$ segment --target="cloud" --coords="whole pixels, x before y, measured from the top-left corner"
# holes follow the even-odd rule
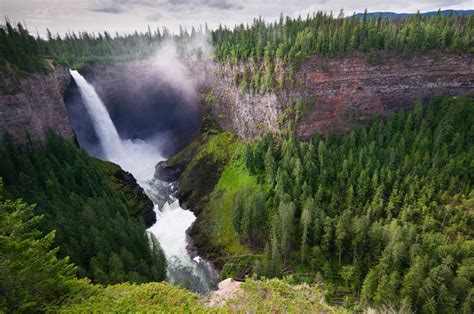
[[[91,9],[91,11],[101,13],[119,14],[125,13],[125,11],[123,8],[119,7],[103,7],[99,8],[95,8]]]
[[[193,8],[198,7],[205,7],[214,8],[222,10],[240,10],[244,8],[240,3],[236,3],[230,2],[226,0],[168,0],[168,3],[174,6],[180,6],[188,8],[193,7]]]
[[[363,12],[366,7],[371,12],[390,11],[400,13],[435,11],[439,8],[444,9],[472,9],[472,0],[361,0],[357,1],[349,0],[84,0],[80,1],[64,0],[0,0],[0,12],[14,21],[25,21],[30,30],[38,29],[41,35],[46,35],[46,29],[63,34],[71,30],[80,31],[101,32],[105,30],[125,34],[147,30],[147,24],[165,26],[173,32],[177,32],[180,25],[189,28],[207,23],[210,28],[216,28],[221,23],[230,27],[243,23],[251,23],[258,15],[270,22],[278,19],[281,13],[294,17],[310,15],[319,10],[337,15],[341,8],[348,14]]]
[[[163,2],[159,1],[147,0],[98,0],[93,3],[90,11],[102,13],[121,14],[126,12],[131,11],[135,8],[140,6],[151,7],[158,7],[163,5]]]
[[[156,22],[160,20],[161,20],[162,16],[162,14],[157,12],[158,13],[156,13],[146,16],[146,19],[147,21]]]

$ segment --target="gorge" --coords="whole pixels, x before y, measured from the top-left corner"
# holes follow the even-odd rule
[[[2,200],[0,235],[12,243],[1,248],[7,257],[0,260],[0,296],[5,288],[7,309],[41,309],[78,312],[96,310],[186,312],[215,311],[295,312],[384,311],[388,308],[408,312],[470,312],[472,286],[473,166],[474,72],[472,48],[473,15],[415,15],[398,19],[362,16],[344,17],[318,13],[305,19],[288,17],[271,24],[256,18],[252,25],[183,31],[175,35],[157,30],[127,35],[70,34],[44,39],[31,37],[22,27],[0,29],[0,48],[0,67],[0,196]],[[51,294],[39,294],[38,304],[15,300],[35,299],[37,291],[25,282],[41,281]],[[22,245],[34,247],[32,259],[49,256],[40,263],[23,262]],[[43,270],[25,271],[39,275],[23,279],[25,272],[15,271],[18,262],[32,268],[57,263]]]
[[[95,91],[94,87],[86,81],[80,73],[71,69],[71,74],[79,89],[84,104],[92,122],[95,133],[99,140],[99,146],[102,150],[104,159],[119,164],[123,169],[132,173],[137,179],[139,184],[154,202],[154,210],[157,216],[157,223],[148,229],[159,241],[167,258],[168,266],[167,270],[169,279],[171,283],[183,285],[194,291],[198,291],[202,293],[209,292],[215,284],[215,275],[211,264],[197,256],[192,258],[187,250],[188,242],[186,238],[186,231],[195,220],[195,216],[190,212],[183,209],[179,206],[179,200],[174,199],[171,194],[172,187],[167,187],[165,183],[153,178],[155,164],[163,159],[159,150],[164,148],[141,139],[127,140],[121,139],[105,106]],[[162,110],[161,114],[166,114],[166,110]]]

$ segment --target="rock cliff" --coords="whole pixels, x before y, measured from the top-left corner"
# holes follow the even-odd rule
[[[212,85],[217,98],[212,106],[212,110],[219,123],[224,129],[234,131],[244,138],[250,138],[261,134],[266,131],[278,132],[278,122],[285,109],[293,103],[289,100],[301,99],[313,105],[306,107],[301,120],[296,128],[299,139],[308,139],[316,132],[322,133],[329,129],[348,130],[357,122],[363,122],[375,116],[385,115],[403,108],[409,108],[417,98],[424,98],[434,95],[440,96],[444,95],[455,96],[463,94],[474,95],[474,70],[472,54],[434,53],[400,55],[391,53],[363,54],[355,54],[341,58],[312,57],[303,62],[295,76],[296,82],[295,86],[262,95],[253,95],[243,92],[233,84],[232,78],[236,71],[242,71],[242,66],[219,65],[216,69]]]
[[[7,131],[19,142],[25,142],[28,135],[34,140],[44,141],[46,132],[50,128],[54,129],[60,136],[66,138],[74,138],[74,133],[69,120],[64,100],[64,94],[71,80],[67,67],[58,65],[54,66],[51,64],[48,73],[41,73],[27,74],[22,77],[16,77],[11,73],[6,74],[0,72],[0,137]]]
[[[91,63],[87,65],[80,71],[94,87],[107,109],[122,139],[138,139],[156,142],[160,145],[165,156],[172,155],[191,142],[198,133],[201,125],[200,99],[195,87],[194,77],[180,66],[173,74],[173,69],[153,60],[132,60],[106,63]],[[80,105],[79,101],[75,104]]]

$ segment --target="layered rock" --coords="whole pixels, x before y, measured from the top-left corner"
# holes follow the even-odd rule
[[[262,95],[245,93],[235,86],[232,79],[234,74],[242,71],[242,65],[231,67],[227,65],[219,65],[215,73],[212,87],[218,99],[212,104],[212,110],[218,122],[224,129],[233,131],[245,138],[251,138],[269,131],[277,133],[279,129],[278,123],[286,107],[293,105],[294,100],[300,99],[311,105],[305,108],[303,117],[297,126],[297,136],[301,139],[309,139],[315,132],[322,133],[329,129],[348,131],[356,122],[361,122],[405,108],[409,108],[416,99],[429,97],[433,95],[442,96],[474,95],[474,77],[473,54],[432,53],[419,54],[413,53],[405,55],[391,53],[355,54],[340,58],[332,58],[316,56],[307,59],[300,67],[295,76],[296,82],[293,86]]]
[[[58,65],[54,66],[50,64],[48,73],[41,73],[27,74],[21,77],[17,77],[11,72],[7,74],[0,72],[0,137],[6,132],[11,134],[20,143],[25,142],[29,135],[33,141],[44,141],[46,133],[49,129],[53,129],[56,133],[65,138],[74,138],[74,133],[69,120],[64,100],[64,94],[71,81],[71,78],[67,67]]]
[[[432,96],[456,96],[464,94],[474,95],[474,75],[473,54],[461,55],[428,53],[402,55],[388,54],[368,55],[359,54],[340,59],[332,59],[316,57],[307,60],[302,66],[297,76],[304,86],[304,97],[314,99],[315,104],[304,117],[297,128],[297,133],[300,138],[307,139],[315,132],[322,133],[331,128],[338,130],[349,130],[355,123],[369,119],[374,116],[385,115],[391,112],[409,108],[418,98],[426,98]]]
[[[242,65],[233,67],[225,65],[217,65],[214,70],[214,74],[211,83],[212,89],[217,99],[211,105],[211,111],[221,127],[225,130],[233,131],[243,138],[250,138],[258,136],[265,132],[278,132],[278,119],[284,109],[287,100],[282,93],[276,93],[272,92],[261,95],[241,91],[233,82],[234,73],[243,71]]]

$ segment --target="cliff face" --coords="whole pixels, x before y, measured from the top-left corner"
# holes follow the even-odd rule
[[[289,99],[301,99],[313,104],[305,109],[303,117],[296,127],[298,139],[309,139],[314,132],[322,133],[329,129],[348,130],[357,122],[363,122],[371,118],[410,107],[417,98],[424,98],[433,95],[441,96],[474,95],[474,70],[472,54],[457,55],[457,54],[436,53],[401,55],[382,53],[373,55],[355,54],[342,58],[311,57],[303,63],[296,74],[297,87],[290,87],[276,92],[253,96],[247,93],[243,93],[233,85],[232,76],[237,71],[242,71],[241,67],[219,66],[215,73],[213,87],[218,99],[211,108],[223,129],[235,131],[241,136],[247,138],[259,135],[266,131],[278,132],[277,122],[286,107],[290,104]]]
[[[243,138],[250,138],[258,136],[265,132],[269,131],[274,133],[278,131],[278,119],[285,107],[286,99],[283,93],[276,93],[272,92],[261,95],[253,95],[248,92],[242,92],[233,82],[233,77],[234,73],[243,71],[243,66],[232,67],[228,65],[216,65],[214,69],[214,74],[211,81],[212,88],[217,97],[216,101],[211,104],[211,109],[214,116],[222,128],[236,133]]]
[[[159,139],[163,154],[167,156],[172,155],[189,143],[199,131],[201,122],[200,99],[194,84],[194,76],[180,68],[169,68],[154,60],[137,60],[106,63],[90,63],[81,72],[93,86],[105,105],[122,139],[139,139],[156,142],[156,137]],[[79,95],[77,101],[68,98],[68,104],[74,104],[80,106],[82,101]],[[78,138],[85,135],[78,131]],[[90,130],[83,130],[88,133]]]
[[[64,100],[64,94],[71,81],[67,67],[63,66],[51,66],[49,73],[41,73],[29,74],[20,78],[16,78],[12,75],[8,74],[0,73],[0,137],[7,131],[19,142],[25,142],[28,133],[34,141],[44,141],[46,132],[50,128],[54,129],[60,136],[67,138],[73,138],[74,134],[68,116]]]
[[[298,74],[299,81],[303,82],[305,97],[313,97],[316,103],[297,127],[297,133],[300,138],[308,138],[315,132],[321,133],[333,127],[337,130],[349,130],[355,122],[375,116],[382,115],[410,107],[417,98],[424,98],[432,95],[441,96],[474,95],[474,68],[472,55],[437,54],[413,54],[402,56],[381,54],[370,57],[362,55],[356,55],[342,59],[334,59],[312,58],[303,64]]]

